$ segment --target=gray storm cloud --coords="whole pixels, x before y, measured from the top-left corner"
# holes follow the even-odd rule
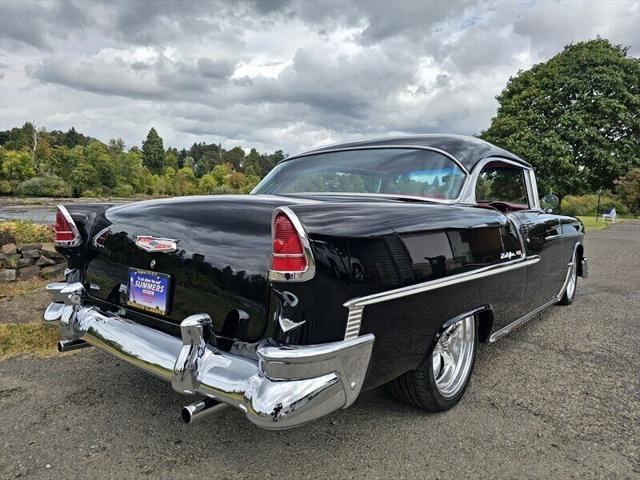
[[[496,107],[495,98],[512,75],[554,55],[568,43],[601,36],[630,47],[630,54],[638,56],[640,43],[640,1],[609,2],[367,2],[248,1],[240,2],[161,2],[129,1],[5,2],[0,3],[0,129],[11,128],[33,118],[46,127],[66,129],[71,126],[103,140],[120,136],[131,146],[140,143],[150,126],[156,126],[168,145],[185,147],[198,140],[270,150],[281,148],[291,153],[317,144],[374,135],[444,131],[471,135],[487,127]]]

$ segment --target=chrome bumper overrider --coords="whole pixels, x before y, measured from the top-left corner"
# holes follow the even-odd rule
[[[258,360],[222,351],[206,342],[204,337],[210,329],[211,321],[206,313],[190,316],[180,323],[181,339],[121,317],[113,313],[106,314],[84,303],[84,289],[81,283],[52,283],[46,287],[54,299],[43,314],[45,323],[59,323],[62,350],[67,344],[72,348],[80,348],[82,341],[106,351],[137,367],[170,381],[177,392],[190,394],[199,393],[242,410],[250,421],[265,429],[282,429],[294,427],[318,418],[338,409],[350,406],[359,395],[369,363],[374,339],[371,333],[349,340],[312,346],[278,345],[265,340],[259,344],[256,351]]]

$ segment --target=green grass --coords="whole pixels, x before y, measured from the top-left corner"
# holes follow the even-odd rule
[[[34,355],[47,357],[57,354],[57,343],[59,336],[58,329],[45,326],[39,320],[39,322],[14,324],[0,324],[0,360],[21,355]]]
[[[607,228],[612,223],[609,221],[605,223],[600,217],[596,223],[595,216],[577,216],[583,223],[587,231],[592,230],[601,230]]]
[[[46,284],[50,283],[51,279],[34,278],[34,279],[3,283],[0,292],[0,300],[32,292],[38,290],[44,290]]]

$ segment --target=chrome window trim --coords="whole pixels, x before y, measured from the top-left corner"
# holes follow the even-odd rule
[[[465,174],[469,174],[469,172],[465,166],[453,155],[446,151],[435,147],[404,144],[396,144],[392,145],[384,145],[362,146],[348,147],[325,150],[305,152],[286,158],[283,162],[308,156],[317,155],[328,153],[333,153],[343,151],[363,150],[378,149],[408,149],[433,151],[444,155],[453,161],[462,169]]]
[[[75,237],[71,240],[63,240],[65,241],[54,240],[54,244],[58,246],[67,247],[75,247],[81,244],[81,237],[78,229],[74,221],[65,206],[60,204],[56,208],[61,212],[65,219],[69,224]]]
[[[388,145],[364,146],[340,148],[318,151],[310,151],[294,155],[283,160],[278,165],[295,159],[328,153],[334,153],[344,151],[382,149],[402,149],[423,150],[435,152],[443,155],[454,162],[462,171],[465,176],[463,184],[457,197],[450,199],[440,200],[441,203],[459,203],[469,179],[470,173],[464,165],[454,156],[444,150],[434,147],[411,145],[406,145]],[[427,197],[413,196],[398,194],[390,194],[392,197],[415,198],[423,200],[438,201]],[[353,193],[345,192],[312,192],[317,194],[334,193],[339,193],[343,195],[350,195]],[[263,181],[260,181],[249,194],[254,194]],[[388,195],[386,194],[379,194],[363,193],[360,195]],[[283,194],[276,193],[272,195],[287,195]],[[296,192],[290,192],[294,195],[300,193]]]
[[[463,188],[461,196],[462,203],[478,204],[475,193],[478,179],[482,170],[488,163],[495,162],[505,163],[524,170],[525,189],[526,188],[529,206],[529,209],[539,209],[539,201],[537,198],[537,188],[535,185],[535,178],[532,167],[526,166],[516,161],[500,157],[491,156],[477,162],[473,169],[467,182]],[[531,177],[534,179],[532,183]]]
[[[532,168],[528,172],[529,179],[531,186],[531,193],[533,196],[533,204],[532,208],[536,210],[541,210],[540,200],[536,177]]]
[[[470,281],[484,278],[535,264],[541,260],[538,255],[528,257],[492,265],[475,270],[417,284],[381,292],[348,300],[342,305],[349,309],[349,313],[345,335],[345,339],[357,337],[359,335],[364,308],[366,306],[426,292]]]
[[[275,208],[272,214],[271,224],[272,234],[272,243],[275,239],[275,228],[274,228],[276,216],[281,213],[287,216],[293,225],[300,239],[303,249],[303,253],[306,260],[307,266],[305,270],[298,272],[287,272],[275,271],[270,268],[268,272],[268,277],[270,281],[281,282],[303,282],[312,279],[315,275],[316,266],[308,236],[301,222],[295,213],[289,207],[283,206]]]
[[[412,195],[398,194],[365,193],[347,192],[295,192],[297,193],[277,194],[284,196],[303,196],[307,195],[330,196],[334,196],[338,197],[342,196],[357,197],[364,197],[369,198],[371,197],[378,198],[403,199],[416,200],[426,203],[451,204],[459,203],[455,200],[435,199],[434,198],[417,196]]]
[[[111,225],[102,229],[95,235],[94,236],[92,242],[93,247],[98,248],[104,248],[103,244],[102,246],[97,243],[97,241],[100,237],[111,229]]]

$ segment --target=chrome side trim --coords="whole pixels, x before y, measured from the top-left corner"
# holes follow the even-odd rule
[[[355,306],[364,306],[417,294],[469,281],[480,279],[538,263],[540,261],[540,257],[536,255],[530,256],[525,259],[519,259],[485,267],[479,269],[434,280],[374,294],[349,300],[343,304],[348,308]]]
[[[576,268],[576,264],[573,260],[577,249],[581,242],[577,242],[574,247],[572,259],[568,264],[568,271],[564,282],[558,294],[550,300],[541,306],[528,313],[497,331],[492,334],[489,339],[489,343],[493,343],[499,339],[521,326],[525,323],[532,319],[547,308],[554,305],[559,302],[564,294],[570,279],[573,269]]]
[[[74,235],[73,240],[55,240],[54,243],[55,245],[65,247],[74,247],[80,245],[82,241],[79,231],[74,221],[65,206],[60,204],[61,205],[57,205],[57,209],[61,212],[65,219],[69,224],[71,228]]]
[[[354,306],[349,308],[347,322],[344,339],[346,340],[358,337],[362,320],[364,306]]]
[[[528,313],[497,331],[492,334],[489,339],[489,343],[493,343],[502,337],[510,333],[514,330],[526,323],[547,308],[551,306],[556,304],[558,300],[557,300],[556,296],[549,301],[541,306]]]
[[[386,291],[366,296],[355,298],[347,301],[342,305],[349,309],[349,313],[345,338],[359,335],[363,310],[365,306],[418,294],[466,282],[480,279],[513,270],[529,266],[540,262],[540,257],[536,255],[527,257],[481,268],[476,270],[417,284]]]
[[[315,271],[316,267],[308,236],[298,216],[288,207],[284,206],[280,206],[275,209],[272,215],[272,239],[275,239],[275,231],[274,227],[276,216],[281,213],[287,216],[292,223],[301,241],[304,256],[306,260],[307,266],[305,270],[301,272],[282,272],[269,269],[268,276],[269,280],[279,282],[303,282],[312,279],[315,275]]]

